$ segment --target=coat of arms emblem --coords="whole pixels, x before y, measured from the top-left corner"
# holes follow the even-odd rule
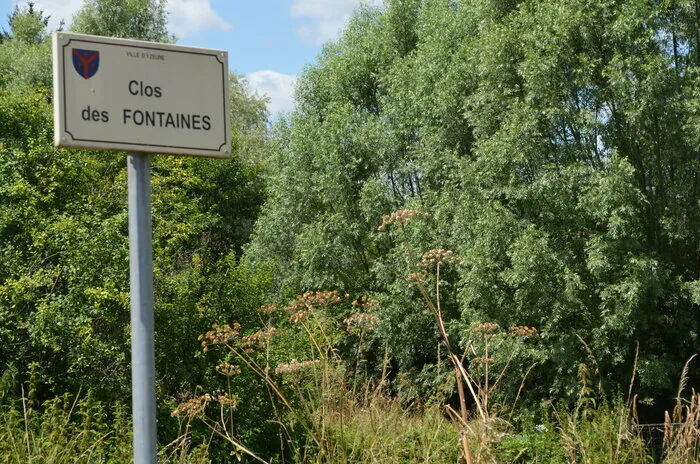
[[[76,71],[80,75],[85,79],[88,79],[95,75],[99,67],[99,51],[79,49],[72,49],[73,64]]]

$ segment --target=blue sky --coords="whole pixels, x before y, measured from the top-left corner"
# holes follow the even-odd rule
[[[271,100],[269,108],[273,114],[292,108],[292,96],[295,79],[306,64],[312,63],[324,42],[335,39],[353,11],[362,0],[168,0],[168,30],[179,38],[178,44],[228,50],[230,70],[247,76],[252,90],[268,95]],[[35,6],[51,16],[49,29],[55,29],[62,18],[70,26],[72,15],[83,5],[83,0],[34,0]],[[0,28],[7,29],[7,18],[16,4],[25,5],[27,0],[0,0]],[[381,0],[364,0],[364,3],[379,4]]]

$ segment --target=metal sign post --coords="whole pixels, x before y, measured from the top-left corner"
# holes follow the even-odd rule
[[[155,375],[154,320],[153,285],[151,205],[150,170],[149,155],[144,153],[129,153],[127,158],[128,170],[129,257],[130,261],[131,338],[133,427],[134,464],[156,464],[156,408]]]

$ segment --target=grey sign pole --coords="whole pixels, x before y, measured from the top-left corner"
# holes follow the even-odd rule
[[[129,153],[127,158],[128,170],[129,257],[130,263],[131,337],[133,429],[134,464],[156,464],[156,409],[155,376],[154,321],[153,286],[150,166],[149,154],[141,153]]]

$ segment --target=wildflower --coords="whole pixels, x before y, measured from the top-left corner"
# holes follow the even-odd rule
[[[426,270],[422,270],[417,272],[411,273],[407,276],[407,280],[412,281],[417,283],[422,281],[426,279],[428,275],[427,271]]]
[[[411,222],[414,217],[430,217],[429,213],[420,211],[415,209],[405,209],[394,212],[389,215],[384,215],[382,218],[382,223],[377,230],[382,231],[386,230],[389,225],[400,224]]]
[[[291,323],[299,323],[305,321],[310,316],[313,309],[319,307],[326,307],[343,300],[337,291],[309,291],[299,295],[283,309],[287,312],[292,313],[289,319]]]
[[[200,396],[194,397],[184,402],[179,404],[177,408],[171,413],[172,417],[181,417],[193,418],[199,416],[203,413],[206,406],[214,398],[209,394],[205,394]]]
[[[299,323],[306,321],[310,315],[311,311],[309,310],[300,310],[290,316],[289,321],[296,324]]]
[[[475,322],[471,324],[472,331],[480,333],[487,334],[497,331],[500,327],[498,324],[489,322],[479,323]]]
[[[240,324],[234,322],[233,327],[227,324],[223,325],[213,324],[211,330],[199,336],[198,339],[201,343],[202,348],[205,353],[209,350],[209,345],[225,344],[240,334]]]
[[[249,354],[253,352],[256,349],[260,349],[264,348],[266,344],[272,337],[276,330],[273,326],[265,329],[258,331],[250,335],[244,336],[241,339],[241,345],[244,351]]]
[[[378,325],[380,321],[378,317],[372,314],[364,313],[355,313],[343,321],[347,328],[349,332],[354,332],[362,330],[370,331],[377,325]]]
[[[216,370],[220,373],[228,377],[242,373],[240,366],[230,364],[230,363],[225,362],[216,366]]]
[[[219,402],[222,406],[229,407],[233,409],[237,408],[238,402],[238,396],[226,393],[222,393],[216,392],[215,398],[217,402]]]
[[[426,269],[434,265],[450,264],[454,264],[460,262],[461,258],[453,253],[454,252],[450,250],[440,249],[432,249],[427,252],[423,255],[422,259],[419,265],[421,268]]]
[[[315,307],[325,307],[343,300],[339,295],[337,291],[310,291],[300,295],[299,295],[283,309],[288,312],[297,312],[301,309],[311,309]]]
[[[277,311],[278,309],[277,305],[273,304],[270,304],[262,307],[262,311],[266,314],[271,314]]]
[[[287,374],[297,372],[304,369],[317,365],[319,361],[315,360],[304,361],[300,362],[294,359],[289,363],[280,363],[275,369],[275,374]]]
[[[365,311],[373,311],[379,308],[380,304],[378,300],[368,297],[363,296],[353,301],[352,305],[357,307]]]
[[[537,329],[533,327],[523,326],[509,326],[509,332],[515,335],[520,336],[524,338],[528,338],[530,337],[535,338],[539,338],[539,334],[537,333]]]
[[[548,431],[548,428],[543,424],[539,424],[535,425],[535,430],[539,432],[544,432]]]

